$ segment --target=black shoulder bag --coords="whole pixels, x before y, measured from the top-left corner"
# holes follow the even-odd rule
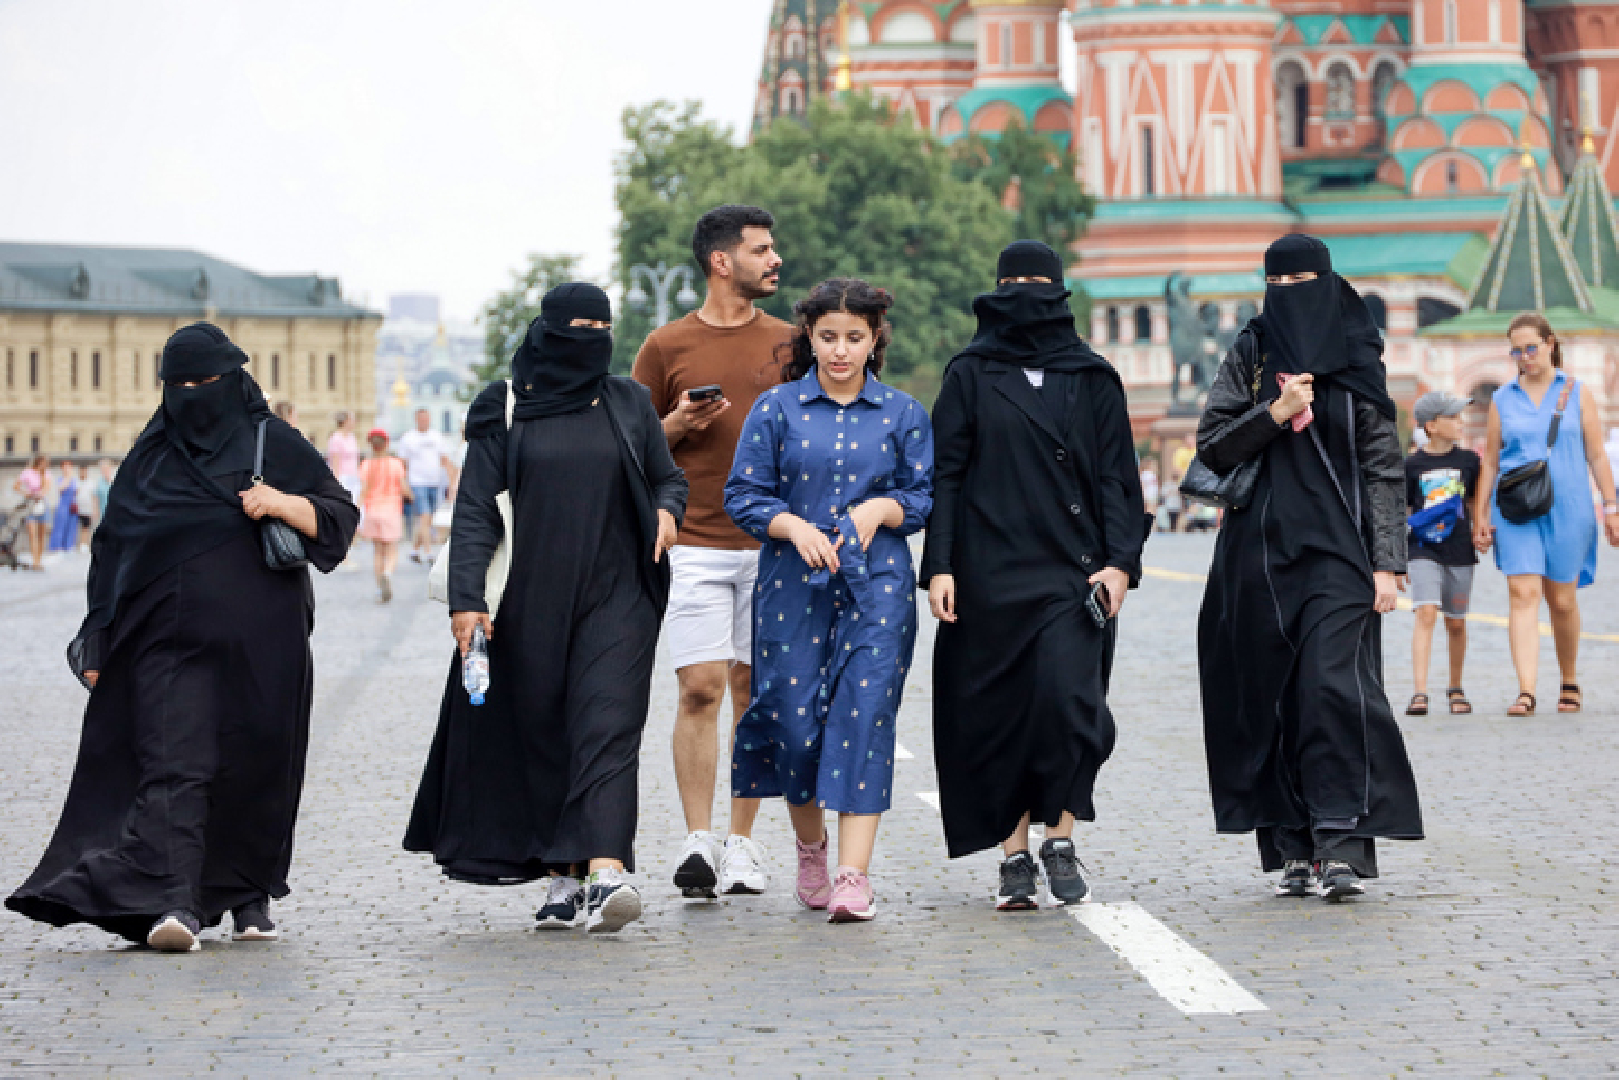
[[[1238,465],[1222,477],[1194,456],[1182,480],[1179,490],[1186,499],[1226,510],[1240,511],[1250,504],[1256,484],[1261,458],[1256,456]],[[1264,365],[1264,358],[1262,353],[1250,382],[1251,402],[1256,403]]]
[[[1549,467],[1549,457],[1558,435],[1562,418],[1575,382],[1570,380],[1561,392],[1555,413],[1548,428],[1546,458],[1522,465],[1501,475],[1496,491],[1496,500],[1503,517],[1508,521],[1517,524],[1527,523],[1549,513],[1555,501],[1555,491]]]
[[[308,560],[302,536],[282,519],[268,516],[259,520],[261,545],[266,565],[271,569],[297,569],[307,566]],[[252,485],[263,485],[264,456],[268,418],[260,421],[257,427],[255,458]]]

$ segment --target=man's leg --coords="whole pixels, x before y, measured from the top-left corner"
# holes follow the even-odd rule
[[[717,716],[725,691],[730,662],[726,661],[709,661],[689,665],[678,670],[679,699],[672,743],[677,783],[688,832],[708,832],[712,830],[712,815],[718,754]]]

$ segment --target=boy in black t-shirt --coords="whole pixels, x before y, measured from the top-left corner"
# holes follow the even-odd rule
[[[1466,618],[1477,555],[1473,545],[1470,515],[1480,470],[1479,454],[1457,446],[1462,433],[1461,414],[1470,402],[1452,394],[1435,390],[1420,397],[1414,407],[1414,420],[1428,435],[1427,447],[1414,451],[1405,461],[1407,504],[1412,517],[1408,545],[1408,574],[1416,620],[1413,640],[1414,694],[1405,714],[1425,716],[1428,712],[1427,680],[1434,627],[1440,613],[1444,614],[1449,656],[1448,706],[1451,713],[1469,713],[1473,710],[1461,686],[1466,646]]]

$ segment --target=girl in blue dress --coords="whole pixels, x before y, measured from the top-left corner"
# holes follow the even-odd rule
[[[77,504],[79,485],[77,471],[70,461],[64,459],[58,489],[58,496],[49,548],[53,552],[68,552],[77,549],[80,525]]]
[[[810,909],[827,909],[833,922],[872,919],[877,909],[867,873],[880,817],[891,805],[896,719],[916,637],[915,579],[907,537],[924,527],[931,509],[932,437],[927,413],[914,398],[877,381],[890,332],[885,317],[893,297],[859,279],[832,279],[817,286],[794,307],[798,325],[781,385],[759,397],[746,421],[725,490],[725,509],[739,527],[762,542],[754,608],[754,697],[733,739],[733,797],[786,797],[798,842],[797,899]],[[824,811],[839,814],[839,866],[829,881]]]
[[[1581,623],[1576,592],[1594,581],[1598,540],[1597,517],[1589,490],[1593,478],[1602,496],[1602,517],[1609,544],[1619,545],[1619,509],[1612,472],[1602,444],[1598,408],[1591,390],[1563,371],[1560,344],[1544,316],[1528,312],[1515,318],[1508,329],[1512,356],[1519,369],[1518,377],[1495,392],[1489,413],[1487,449],[1483,456],[1475,515],[1475,546],[1486,553],[1494,543],[1496,564],[1509,581],[1509,641],[1521,692],[1507,711],[1512,716],[1534,715],[1539,657],[1538,609],[1544,596],[1550,616],[1561,679],[1558,712],[1580,712],[1584,702],[1575,671]],[[1547,459],[1556,499],[1549,513],[1528,522],[1514,523],[1505,520],[1494,498],[1497,477],[1521,465]],[[1562,409],[1556,440],[1548,451],[1547,441],[1552,417]]]

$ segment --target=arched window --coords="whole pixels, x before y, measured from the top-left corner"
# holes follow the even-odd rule
[[[1344,120],[1353,120],[1357,114],[1355,77],[1353,71],[1346,62],[1333,63],[1327,72],[1325,114],[1329,119]]]
[[[96,390],[101,389],[102,381],[101,366],[101,355],[99,351],[93,351],[91,357],[91,389]]]
[[[806,46],[804,27],[798,17],[794,15],[788,19],[783,28],[784,53],[787,59],[801,59],[805,56]]]
[[[1443,30],[1445,43],[1452,44],[1456,42],[1458,34],[1457,6],[1455,0],[1444,0],[1444,25]]]
[[[337,359],[335,354],[329,354],[327,358],[327,390],[335,390],[337,382]]]
[[[790,115],[799,115],[803,110],[802,93],[796,86],[784,86],[781,91],[781,104],[780,109],[783,114]]]
[[[1149,123],[1140,127],[1140,157],[1138,165],[1140,184],[1139,195],[1150,196],[1156,194],[1155,171],[1155,142],[1153,126]]]
[[[1445,162],[1445,180],[1447,193],[1455,193],[1459,187],[1459,167],[1457,161],[1452,160]]]
[[[77,351],[70,352],[70,389],[77,389],[79,384],[79,360]]]
[[[1000,26],[1000,51],[1001,67],[1010,69],[1013,65],[1013,30],[1010,22],[1003,22]]]
[[[1134,338],[1137,343],[1145,343],[1150,342],[1152,334],[1152,322],[1150,309],[1144,304],[1135,308],[1133,317],[1134,325]]]
[[[1385,135],[1388,97],[1398,76],[1395,66],[1392,62],[1385,60],[1377,65],[1372,75],[1372,111],[1377,124],[1377,129],[1374,135],[1375,145],[1381,146]]]
[[[1113,305],[1106,309],[1106,325],[1107,343],[1120,343],[1120,320],[1119,309]]]
[[[1303,149],[1306,145],[1306,135],[1309,110],[1309,87],[1303,68],[1298,63],[1290,61],[1278,67],[1275,78],[1277,119],[1284,147],[1290,149]]]

